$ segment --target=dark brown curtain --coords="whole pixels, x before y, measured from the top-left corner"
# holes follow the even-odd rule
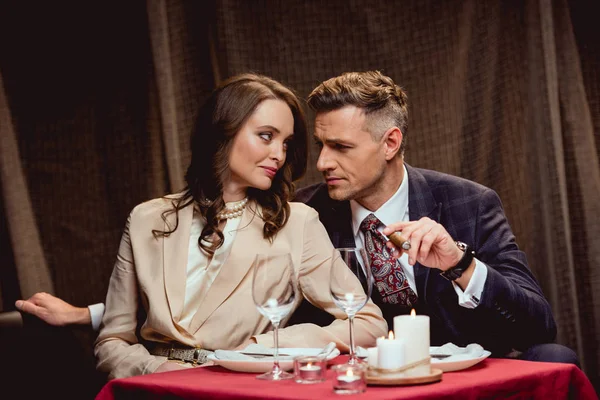
[[[81,306],[104,299],[122,228],[131,208],[140,202],[181,188],[189,156],[188,144],[196,109],[217,82],[236,73],[254,70],[290,84],[303,98],[321,81],[349,70],[378,69],[391,76],[408,92],[410,107],[407,160],[411,165],[456,174],[491,187],[499,193],[520,246],[527,252],[531,268],[551,303],[559,326],[558,341],[576,350],[590,379],[599,380],[600,294],[600,129],[599,28],[589,3],[563,0],[495,1],[366,1],[255,1],[235,0],[205,1],[152,0],[110,4],[37,4],[35,10],[20,2],[3,2],[0,8],[0,168],[3,210],[0,237],[3,251],[0,284],[4,311],[12,309],[14,300],[43,289]],[[315,166],[317,151],[312,149],[308,173],[299,186],[321,181]],[[92,346],[89,334],[81,346]]]

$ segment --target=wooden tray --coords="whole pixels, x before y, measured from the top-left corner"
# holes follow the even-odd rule
[[[366,375],[366,381],[368,385],[387,385],[391,386],[400,385],[414,385],[432,383],[441,381],[443,373],[441,369],[431,367],[430,374],[417,376],[399,376],[400,373],[386,375],[369,370]]]

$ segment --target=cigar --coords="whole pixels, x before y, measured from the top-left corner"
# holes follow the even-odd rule
[[[397,247],[403,251],[408,251],[411,247],[410,241],[409,240],[402,236],[400,232],[394,232],[386,238],[390,241]]]

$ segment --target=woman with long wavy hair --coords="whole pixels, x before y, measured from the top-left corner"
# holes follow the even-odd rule
[[[333,247],[315,211],[304,204],[289,202],[294,189],[293,182],[305,173],[307,160],[307,128],[299,100],[290,89],[270,78],[254,74],[243,74],[231,78],[215,89],[199,112],[192,140],[192,160],[186,174],[187,187],[183,192],[148,201],[135,207],[128,218],[109,286],[102,325],[95,347],[98,369],[115,378],[189,367],[201,363],[205,351],[240,348],[252,342],[272,346],[273,338],[269,321],[258,312],[253,302],[251,266],[255,253],[272,249],[289,252],[294,260],[301,293],[307,300],[338,318],[330,325],[322,327],[312,324],[300,324],[280,329],[280,346],[285,347],[321,347],[332,341],[344,351],[349,341],[346,316],[331,300],[328,283]],[[369,346],[388,329],[379,309],[370,301],[355,317],[355,339],[357,345]]]

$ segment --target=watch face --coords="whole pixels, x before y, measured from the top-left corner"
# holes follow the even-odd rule
[[[463,252],[466,251],[467,247],[468,247],[465,243],[458,241],[456,241],[456,245],[460,248],[459,249],[463,251]]]

